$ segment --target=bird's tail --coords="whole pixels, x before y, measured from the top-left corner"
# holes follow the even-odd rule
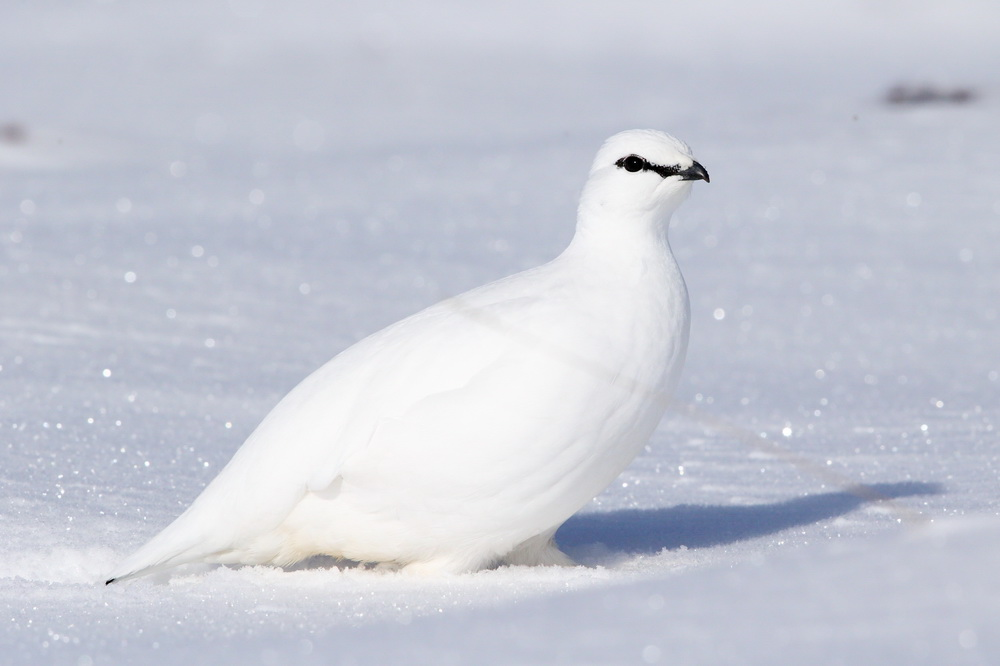
[[[179,552],[160,556],[149,554],[150,550],[147,544],[119,564],[105,581],[106,585],[156,573],[170,568],[204,559],[204,555],[194,552],[192,548],[183,549]]]
[[[161,571],[188,563],[203,561],[217,561],[217,556],[226,549],[226,542],[217,534],[208,534],[201,526],[206,524],[200,511],[191,511],[197,507],[191,507],[152,539],[120,563],[106,579],[105,585]]]

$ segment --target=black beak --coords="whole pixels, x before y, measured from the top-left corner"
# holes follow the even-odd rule
[[[706,169],[699,163],[696,160],[691,166],[678,172],[682,179],[683,180],[703,180],[706,182],[710,182],[710,178]]]

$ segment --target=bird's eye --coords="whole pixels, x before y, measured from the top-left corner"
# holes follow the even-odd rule
[[[636,155],[630,155],[620,161],[619,166],[630,172],[637,172],[647,167],[647,163],[646,160]]]

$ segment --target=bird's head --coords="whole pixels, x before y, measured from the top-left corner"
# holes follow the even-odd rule
[[[610,137],[599,150],[590,171],[590,176],[581,198],[581,215],[611,216],[616,219],[635,217],[661,219],[667,218],[689,193],[691,183],[696,180],[709,181],[709,175],[705,168],[694,159],[690,149],[686,144],[666,133],[654,130],[628,130]]]

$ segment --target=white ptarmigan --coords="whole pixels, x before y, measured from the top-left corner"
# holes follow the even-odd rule
[[[281,400],[186,512],[112,571],[108,583],[194,562],[287,565],[319,553],[360,562],[394,564],[412,572],[466,572],[497,564],[571,564],[552,539],[557,528],[619,475],[646,443],[663,414],[683,363],[690,328],[687,291],[666,239],[670,217],[689,192],[692,180],[710,180],[685,143],[657,130],[629,130],[611,137],[600,148],[581,196],[575,235],[567,250],[550,262],[443,301],[357,342],[309,376]]]

